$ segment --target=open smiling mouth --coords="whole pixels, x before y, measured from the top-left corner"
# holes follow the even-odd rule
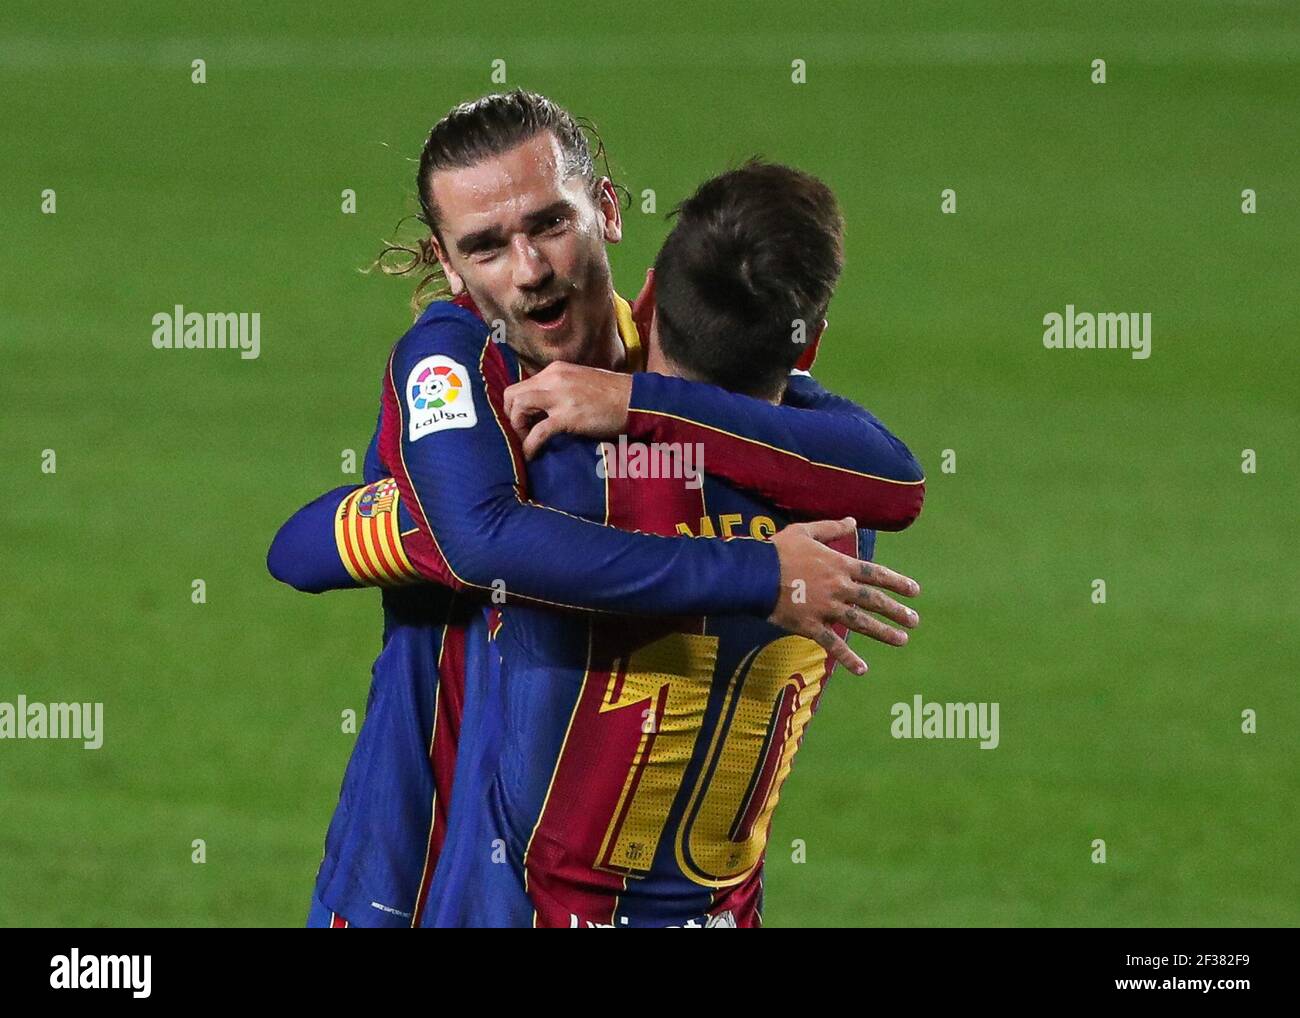
[[[535,324],[545,329],[551,329],[559,327],[565,321],[569,297],[563,296],[526,313],[526,317]]]

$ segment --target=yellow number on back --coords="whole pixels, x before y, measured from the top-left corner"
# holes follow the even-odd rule
[[[773,810],[821,688],[826,666],[826,652],[806,637],[787,636],[764,646],[742,661],[727,687],[721,713],[677,837],[676,854],[681,870],[694,882],[715,888],[739,883],[762,857]],[[596,867],[635,876],[649,871],[702,729],[717,661],[718,638],[675,632],[632,653],[623,668],[613,671],[599,713],[637,708],[647,718],[599,853]]]
[[[597,867],[636,874],[649,871],[675,797],[680,789],[704,716],[718,653],[718,638],[686,633],[673,633],[630,654],[624,670],[614,669],[599,713],[632,708],[648,709],[640,739],[599,854]]]
[[[720,888],[741,881],[760,860],[765,847],[771,816],[821,689],[827,653],[814,642],[802,637],[788,636],[770,643],[742,662],[731,681],[711,745],[678,834],[677,857],[684,874],[697,883]]]

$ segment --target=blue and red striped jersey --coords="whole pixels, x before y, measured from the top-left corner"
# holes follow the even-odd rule
[[[762,862],[773,810],[833,665],[822,647],[752,616],[716,615],[662,619],[587,616],[528,605],[506,606],[496,638],[501,669],[489,687],[472,736],[467,715],[448,837],[423,920],[426,925],[653,926],[757,925],[761,922]],[[787,516],[769,502],[708,476],[698,488],[675,478],[607,477],[609,447],[565,438],[554,441],[528,468],[531,491],[556,509],[613,526],[662,535],[737,532],[767,536],[785,524]]]

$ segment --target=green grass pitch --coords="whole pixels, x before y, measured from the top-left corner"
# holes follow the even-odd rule
[[[920,579],[922,625],[906,651],[859,644],[873,668],[862,680],[838,671],[783,796],[768,847],[768,925],[1296,925],[1300,920],[1296,549],[1300,421],[1297,118],[1300,14],[1286,3],[702,4],[411,6],[384,18],[362,5],[118,4],[69,13],[47,3],[9,2],[0,13],[2,461],[0,700],[103,701],[106,744],[94,752],[66,742],[0,742],[0,925],[301,925],[352,736],[340,732],[341,711],[362,710],[381,622],[375,592],[301,596],[269,579],[262,558],[278,523],[313,494],[346,481],[340,457],[370,437],[385,354],[409,321],[407,284],[357,272],[412,204],[413,161],[427,128],[453,103],[492,89],[493,60],[504,60],[508,83],[544,91],[597,124],[632,202],[613,262],[618,285],[630,295],[667,230],[663,213],[706,176],[757,153],[817,172],[838,191],[847,219],[848,262],[817,371],[825,384],[869,406],[910,443],[930,474],[926,511],[911,531],[879,540],[879,559]],[[153,349],[150,317],[173,306],[262,313],[261,355]],[[920,693],[929,701],[998,701],[1001,745],[892,739],[890,706]],[[1152,353],[1044,349],[1042,317],[1065,309],[1152,313]],[[356,190],[357,213],[340,212],[342,189]],[[957,214],[940,212],[943,189],[956,191]],[[191,603],[193,579],[206,581],[207,604]],[[206,60],[206,84],[191,83],[192,60]],[[1257,711],[1258,732],[1242,733],[1242,711]],[[56,191],[56,214],[41,213],[43,190]],[[1093,839],[1105,839],[1107,862],[1091,862]]]

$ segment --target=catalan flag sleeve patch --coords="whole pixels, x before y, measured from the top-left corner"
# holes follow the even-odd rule
[[[392,587],[421,582],[421,578],[410,562],[402,546],[399,506],[401,495],[393,478],[386,478],[355,490],[343,498],[335,515],[335,538],[339,556],[352,578],[362,585]]]

